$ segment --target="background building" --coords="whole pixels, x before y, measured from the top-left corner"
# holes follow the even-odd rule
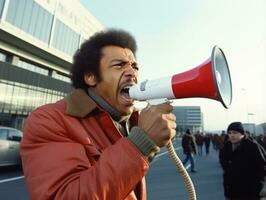
[[[263,134],[266,135],[266,123],[263,123],[259,125],[262,127]]]
[[[247,131],[251,134],[256,134],[256,125],[253,123],[243,123],[244,130]]]
[[[200,132],[204,130],[203,123],[203,115],[201,111],[200,106],[174,106],[173,113],[174,113],[176,117],[177,129],[177,134],[182,134],[187,130],[185,129],[189,129],[194,133],[198,131],[200,131]]]
[[[21,129],[25,119],[32,110],[39,106],[47,103],[54,102],[63,97],[71,90],[71,86],[69,76],[69,71],[72,61],[73,54],[79,48],[80,44],[97,31],[104,29],[103,25],[94,18],[89,12],[78,0],[0,0],[0,125],[10,126]]]
[[[251,134],[255,136],[257,136],[261,134],[264,134],[265,132],[265,130],[263,128],[263,124],[259,124],[257,125],[253,123],[243,123],[243,124],[245,131],[247,131]]]

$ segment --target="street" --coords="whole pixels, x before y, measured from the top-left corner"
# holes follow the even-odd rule
[[[29,196],[27,190],[24,177],[22,171],[21,167],[17,166],[11,167],[1,167],[0,170],[0,188],[1,200],[29,200]]]
[[[185,187],[183,179],[178,172],[173,161],[170,158],[166,152],[164,155],[165,148],[159,153],[163,155],[158,158],[155,158],[148,173],[147,178],[147,183],[148,199],[151,200],[188,200],[188,193]],[[196,173],[189,173],[194,185],[196,192],[197,200],[224,200],[223,192],[222,179],[222,171],[219,164],[218,159],[218,153],[213,150],[211,145],[210,150],[210,154],[206,155],[204,150],[202,156],[196,156],[196,160],[195,165],[198,172]],[[179,157],[182,161],[183,156],[182,149],[178,143],[176,150]]]
[[[173,162],[169,157],[164,147],[159,154],[154,159],[146,178],[147,184],[148,200],[187,200],[188,198],[186,189],[182,178],[177,171]],[[222,172],[217,159],[217,152],[211,149],[210,154],[206,156],[204,153],[202,157],[196,156],[196,169],[199,171],[190,175],[195,187],[197,196],[197,200],[208,200],[212,199],[219,200],[223,200],[222,176]],[[29,200],[27,189],[21,167],[4,167],[0,169],[0,189],[1,199],[6,200]],[[179,143],[177,144],[174,143],[176,147],[176,151],[182,161],[182,150]]]

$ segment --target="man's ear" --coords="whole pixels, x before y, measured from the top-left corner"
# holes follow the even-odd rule
[[[96,86],[97,81],[94,74],[90,72],[89,72],[85,74],[84,75],[84,80],[87,85],[91,87],[92,87]]]

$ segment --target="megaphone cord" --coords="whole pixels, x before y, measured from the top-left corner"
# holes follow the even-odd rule
[[[181,161],[177,155],[175,151],[171,140],[167,146],[166,145],[169,154],[172,160],[174,161],[178,171],[182,176],[184,180],[185,185],[188,191],[189,196],[189,200],[196,200],[196,194],[194,186],[192,181],[186,170]]]

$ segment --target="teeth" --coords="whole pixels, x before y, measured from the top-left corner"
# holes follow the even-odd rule
[[[129,84],[125,85],[124,87],[122,87],[121,91],[120,91],[122,95],[129,96],[129,89],[135,84]]]

